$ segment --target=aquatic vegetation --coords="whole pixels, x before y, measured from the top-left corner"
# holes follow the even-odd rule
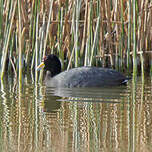
[[[145,71],[152,72],[151,56],[152,50],[152,32],[151,28],[152,20],[151,2],[142,0],[125,1],[119,0],[105,1],[95,0],[85,1],[71,0],[53,1],[54,0],[46,1],[48,0],[25,1],[27,0],[19,1],[4,0],[0,2],[1,9],[0,18],[0,41],[1,79],[3,79],[5,72],[9,73],[13,73],[22,81],[22,76],[25,72],[28,73],[31,69],[35,74],[35,80],[37,81],[42,79],[42,72],[39,76],[35,68],[46,54],[55,53],[61,58],[63,69],[85,65],[99,65],[105,67],[112,67],[122,71],[134,71],[135,74],[140,71]]]

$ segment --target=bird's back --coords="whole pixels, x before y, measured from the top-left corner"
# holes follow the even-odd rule
[[[89,67],[78,67],[80,68],[75,68],[68,70],[70,71],[65,71],[59,74],[54,77],[49,79],[46,78],[46,85],[50,87],[67,87],[71,88],[74,87],[95,87],[110,86],[119,85],[125,81],[126,79],[127,78],[120,73],[114,70],[105,68]]]

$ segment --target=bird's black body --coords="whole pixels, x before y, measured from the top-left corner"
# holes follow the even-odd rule
[[[114,86],[124,84],[128,81],[128,78],[127,78],[120,73],[115,70],[110,69],[106,68],[90,67],[80,67],[71,69],[67,71],[61,72],[61,64],[59,59],[54,55],[48,55],[44,60],[45,68],[47,71],[45,80],[46,84],[46,86],[51,87],[70,87],[68,88],[77,87],[97,87],[110,86]]]

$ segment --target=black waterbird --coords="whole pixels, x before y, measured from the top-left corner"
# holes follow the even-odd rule
[[[112,86],[116,86],[120,85],[125,84],[128,82],[129,78],[126,77],[120,73],[115,70],[107,68],[91,67],[88,66],[84,67],[80,67],[71,69],[67,71],[61,72],[61,63],[57,56],[56,56],[52,54],[45,57],[42,62],[37,68],[37,70],[44,68],[46,71],[46,75],[45,80],[46,86],[51,87],[59,87],[63,88],[68,87],[68,88],[79,87],[97,87]]]

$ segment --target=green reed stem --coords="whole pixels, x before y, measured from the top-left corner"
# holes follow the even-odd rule
[[[22,33],[21,35],[22,31],[21,18],[21,7],[20,0],[18,0],[18,18],[19,16],[18,25],[18,35],[19,49],[19,84],[20,88],[21,86],[22,82],[21,84],[22,78]]]
[[[79,55],[77,54],[79,54],[79,50],[81,50],[77,47],[79,47],[78,38],[79,40],[79,21],[80,11],[81,5],[81,1],[77,0],[76,1],[76,10],[75,8],[76,12],[76,21],[75,36],[76,45],[75,48],[75,67],[78,67],[78,59]]]
[[[129,4],[128,13],[128,37],[127,50],[127,69],[129,72],[130,64],[130,57],[131,43],[131,0],[129,0]]]
[[[90,63],[89,62],[90,67],[92,65],[93,55],[94,57],[94,52],[95,48],[98,35],[99,24],[100,20],[100,15],[97,20],[96,29],[94,39],[93,46],[91,50]]]
[[[45,31],[45,16],[46,16],[44,12],[43,17],[43,23],[41,28],[40,29],[40,48],[39,57],[39,61],[40,63],[43,55],[42,54],[44,41]]]
[[[76,42],[75,43],[73,47],[72,51],[69,62],[67,68],[67,72],[69,70],[70,66],[72,63],[72,59],[74,55],[74,53]]]
[[[10,23],[9,23],[11,19],[10,20],[12,13],[10,10],[12,10],[10,8],[13,4],[14,3],[10,1],[10,0],[8,0],[6,6],[7,4],[6,11],[7,9],[6,14],[5,20],[6,19],[4,26],[4,33],[3,37],[5,38],[3,47],[5,47],[6,46],[8,33],[10,27]],[[9,8],[9,6],[10,6],[10,7]]]
[[[8,32],[8,36],[4,39],[6,39],[6,46],[3,47],[3,55],[1,61],[2,59],[1,65],[2,63],[1,69],[2,67],[1,72],[1,79],[3,79],[5,70],[6,61],[8,50],[10,40],[11,36],[12,27],[15,13],[17,4],[17,1],[15,1],[14,4],[12,15],[10,23],[10,26]]]
[[[39,41],[39,36],[38,38],[39,35],[38,34],[39,30],[38,32],[39,28],[39,13],[37,13],[37,17],[36,28],[36,44],[35,53],[36,51],[35,56],[35,82],[39,81],[38,80],[38,73],[37,69],[38,63],[38,55],[39,45],[38,47]]]
[[[35,52],[34,46],[35,48],[35,38],[36,24],[37,9],[37,0],[35,1],[33,1],[32,7],[33,5],[32,10],[31,18],[30,25],[30,38],[32,51],[34,51],[33,56],[31,67],[31,70],[34,66],[34,62]]]
[[[75,50],[75,45],[74,46],[75,42],[75,7],[73,5],[72,12],[72,17],[71,30],[71,47],[73,47],[73,45]]]
[[[9,59],[11,58],[12,59],[13,54],[13,50],[15,38],[14,34],[15,36],[15,31],[13,34],[12,32],[12,37],[10,46]],[[14,65],[10,66],[8,66],[8,71],[11,71],[11,69]],[[9,64],[12,64],[10,61]],[[13,72],[16,74],[16,71]],[[15,69],[15,68],[14,67],[14,69]]]
[[[123,0],[121,0],[121,18],[122,26],[121,39],[121,46],[119,54],[120,58],[120,67],[122,70],[123,61],[122,63],[123,59],[123,55],[124,43],[124,20],[123,15],[124,17],[123,12],[124,14],[123,7]]]
[[[2,8],[3,4],[3,0],[0,0],[0,49],[2,50],[2,44],[3,30],[3,14],[2,16],[3,12],[3,6]],[[1,53],[3,52],[0,52],[0,57],[1,55]]]
[[[90,3],[90,30],[89,28],[90,32],[90,40],[89,49],[88,60],[89,58],[88,62],[88,66],[89,64],[89,59],[90,60],[91,56],[91,50],[93,43],[93,0],[91,0]]]
[[[33,27],[34,27],[32,33],[32,52],[33,50],[32,58],[31,71],[34,67],[35,61],[35,50],[36,52],[35,47],[36,32],[36,25],[37,19],[38,5],[38,3],[39,5],[38,0],[35,1],[33,16],[34,23],[32,24],[34,24]]]
[[[96,45],[96,54],[95,52],[96,56],[99,52],[98,50],[100,50],[100,45],[99,47],[100,43],[100,33],[101,27],[100,29],[101,26],[100,21],[101,23],[101,13],[100,15],[101,9],[100,10],[101,6],[101,1],[99,0],[97,2],[97,10],[96,8],[97,12],[97,17],[99,17],[100,18],[99,21],[99,25],[97,33],[98,31],[98,35]]]
[[[59,56],[62,61],[63,65],[62,63],[62,69],[64,69],[64,51],[62,49],[62,43],[63,39],[62,41],[63,37],[63,7],[61,7],[61,8],[58,15],[59,20],[58,27],[58,46]]]
[[[136,47],[136,27],[137,29],[136,24],[136,0],[133,0],[132,5],[133,3],[133,74],[135,74],[136,76],[137,72],[137,62]]]
[[[141,51],[140,55],[141,67],[141,74],[143,80],[144,78],[144,64],[143,51]]]
[[[91,29],[91,7],[89,4],[88,13],[88,21],[87,34],[86,46],[85,53],[84,66],[90,65],[89,64],[89,57],[91,45],[91,33],[90,35]]]

